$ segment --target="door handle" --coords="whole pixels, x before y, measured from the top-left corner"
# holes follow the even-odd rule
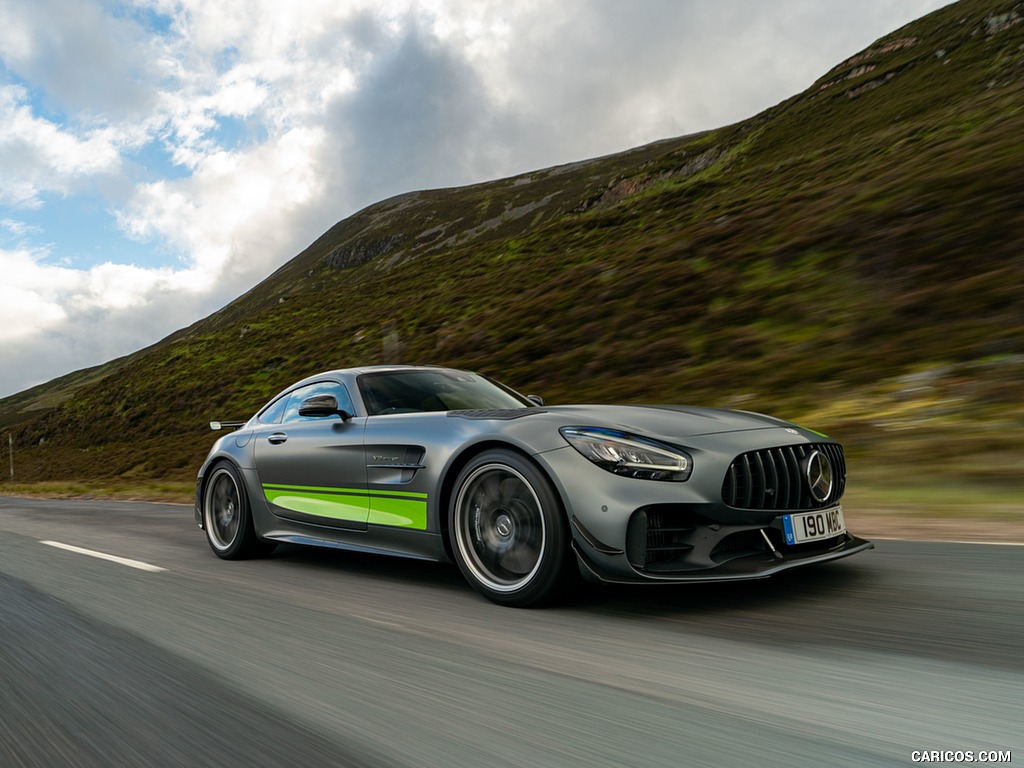
[[[287,433],[273,433],[268,438],[268,442],[275,445],[284,443],[287,439]]]

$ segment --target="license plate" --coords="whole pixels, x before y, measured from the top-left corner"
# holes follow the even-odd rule
[[[830,509],[797,514],[786,515],[782,517],[786,544],[793,545],[830,538],[846,532],[843,510],[841,505]]]

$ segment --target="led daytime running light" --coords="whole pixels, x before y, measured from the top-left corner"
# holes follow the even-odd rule
[[[692,471],[692,460],[688,454],[676,448],[651,440],[608,429],[580,427],[564,427],[559,432],[582,455],[602,468],[615,474],[642,479],[680,481],[688,479]]]

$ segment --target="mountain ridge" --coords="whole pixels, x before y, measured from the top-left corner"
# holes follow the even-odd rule
[[[837,432],[854,450],[889,457],[940,439],[959,446],[940,459],[977,477],[1006,476],[985,463],[1024,434],[1019,390],[1024,360],[1024,2],[961,0],[895,31],[828,71],[806,90],[743,122],[603,156],[466,187],[409,192],[374,204],[339,222],[259,284],[216,313],[134,354],[0,400],[0,422],[20,447],[21,478],[188,478],[210,443],[201,430],[210,418],[247,417],[283,386],[316,370],[378,362],[438,363],[474,368],[554,401],[676,401],[756,408]]]

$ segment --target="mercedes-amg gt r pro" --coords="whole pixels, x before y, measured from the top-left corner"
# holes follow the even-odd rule
[[[771,417],[740,411],[678,406],[544,405],[481,375],[439,367],[379,366],[326,372],[302,380],[277,395],[249,421],[226,424],[236,429],[216,441],[197,476],[195,518],[218,557],[230,559],[266,554],[280,541],[455,562],[474,589],[498,604],[526,606],[554,596],[579,575],[601,582],[650,583],[752,579],[865,551],[873,545],[847,532],[841,502],[846,480],[843,448],[828,437]]]

